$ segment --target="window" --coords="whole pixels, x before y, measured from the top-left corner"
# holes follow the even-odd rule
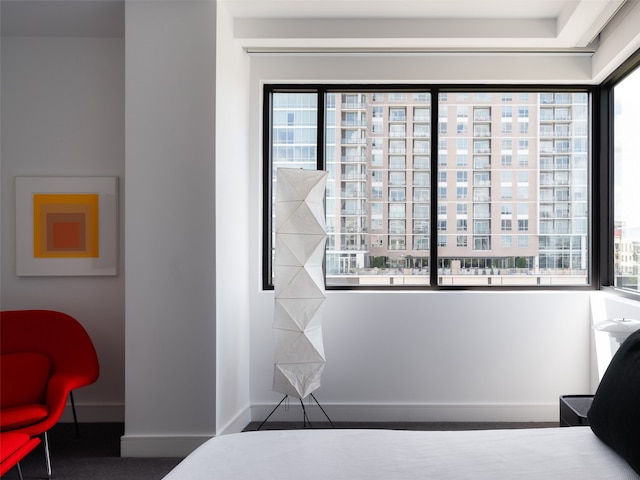
[[[406,121],[406,109],[404,108],[392,107],[389,111],[389,121],[393,122],[400,121]]]
[[[420,124],[416,123],[413,127],[413,136],[416,137],[429,137],[430,133],[430,126],[427,124]]]
[[[413,121],[416,122],[430,122],[431,120],[431,116],[430,109],[425,107],[416,107],[414,108]]]
[[[410,285],[424,288],[479,285],[535,285],[589,285],[590,271],[590,140],[591,125],[588,89],[509,93],[494,91],[443,92],[441,86],[437,95],[427,87],[414,92],[388,85],[383,92],[360,91],[358,86],[334,86],[310,87],[289,85],[280,92],[277,86],[265,86],[270,123],[265,126],[265,170],[270,183],[265,186],[265,222],[265,252],[272,252],[274,214],[272,204],[277,187],[275,171],[281,167],[324,169],[332,172],[327,185],[326,213],[328,226],[326,281],[327,288],[356,288],[360,285],[394,288]],[[396,265],[393,275],[406,275],[412,278],[391,282],[389,276]],[[478,272],[474,280],[459,271],[473,268]],[[267,259],[265,279],[269,285],[271,270]],[[499,272],[500,280],[489,277],[488,271]],[[432,111],[438,123],[431,123]]]
[[[389,136],[392,137],[406,137],[406,126],[403,122],[399,124],[390,124],[389,127]]]
[[[393,187],[389,189],[389,200],[392,202],[402,202],[406,201],[405,188]]]
[[[391,139],[390,141],[389,139],[389,153],[406,153],[406,140],[395,140]]]
[[[406,157],[403,155],[390,155],[389,158],[389,168],[392,169],[398,169],[402,170],[405,169],[406,165]]]
[[[638,206],[640,202],[640,172],[638,160],[640,156],[640,136],[638,132],[638,118],[640,118],[640,98],[637,93],[640,89],[640,69],[636,69],[614,87],[613,93],[614,101],[614,139],[613,220],[612,257],[610,261],[613,271],[612,285],[623,290],[636,292],[640,291],[640,215],[638,215]]]

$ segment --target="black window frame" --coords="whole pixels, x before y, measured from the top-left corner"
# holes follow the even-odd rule
[[[438,268],[430,268],[429,285],[405,286],[372,285],[360,286],[342,285],[326,286],[326,290],[389,291],[399,292],[412,290],[431,291],[464,290],[506,291],[513,290],[597,290],[602,288],[604,280],[611,277],[608,272],[613,270],[602,250],[603,246],[612,250],[611,241],[607,238],[605,222],[610,216],[603,213],[603,209],[611,211],[611,189],[604,183],[611,174],[611,143],[603,133],[603,129],[611,129],[611,93],[606,94],[606,88],[601,85],[568,84],[564,85],[532,84],[498,84],[494,85],[462,84],[287,84],[267,83],[263,85],[263,119],[262,123],[263,189],[262,290],[272,290],[272,214],[271,210],[272,194],[271,127],[272,93],[318,93],[317,154],[316,169],[324,169],[325,110],[327,93],[348,91],[385,92],[394,91],[431,93],[430,139],[431,143],[430,164],[430,186],[431,192],[430,227],[430,265],[437,265],[438,253],[438,230],[432,226],[437,225],[438,179],[439,112],[438,105],[439,94],[498,92],[503,93],[569,93],[584,92],[588,94],[591,119],[590,177],[588,182],[590,193],[588,224],[589,253],[587,285],[481,285],[438,285]]]
[[[620,288],[615,286],[614,265],[614,162],[615,158],[614,133],[615,102],[614,93],[614,88],[630,74],[640,69],[640,48],[630,56],[608,77],[600,84],[598,90],[601,115],[597,119],[599,123],[597,131],[599,135],[599,155],[598,172],[599,178],[597,183],[602,207],[597,212],[600,216],[597,220],[600,227],[598,238],[600,245],[599,253],[598,284],[601,290],[623,297],[638,301],[640,301],[640,291],[636,292]]]

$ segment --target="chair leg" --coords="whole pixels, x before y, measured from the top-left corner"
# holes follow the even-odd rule
[[[78,425],[76,412],[74,399],[73,392],[74,391],[70,391],[69,393],[73,416],[75,428],[76,438],[79,438],[79,429]]]
[[[17,463],[16,465],[20,480],[24,480],[24,478],[21,470],[20,463]]]
[[[47,474],[47,478],[50,479],[52,478],[52,473],[50,455],[48,437],[48,432],[44,432],[43,436],[44,440],[44,448],[46,464]]]

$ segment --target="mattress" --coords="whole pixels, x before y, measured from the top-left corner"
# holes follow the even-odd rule
[[[516,479],[521,480],[584,479],[640,479],[630,466],[612,450],[598,439],[588,427],[459,431],[411,431],[374,429],[278,430],[236,433],[212,438],[187,457],[166,476],[164,480],[294,480],[304,480],[433,479]]]

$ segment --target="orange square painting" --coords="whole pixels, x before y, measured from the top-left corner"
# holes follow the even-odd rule
[[[97,177],[56,177],[16,176],[15,181],[16,205],[16,275],[21,276],[72,276],[117,275],[118,257],[118,177],[101,176]]]
[[[33,194],[33,208],[34,258],[99,258],[99,194]]]

